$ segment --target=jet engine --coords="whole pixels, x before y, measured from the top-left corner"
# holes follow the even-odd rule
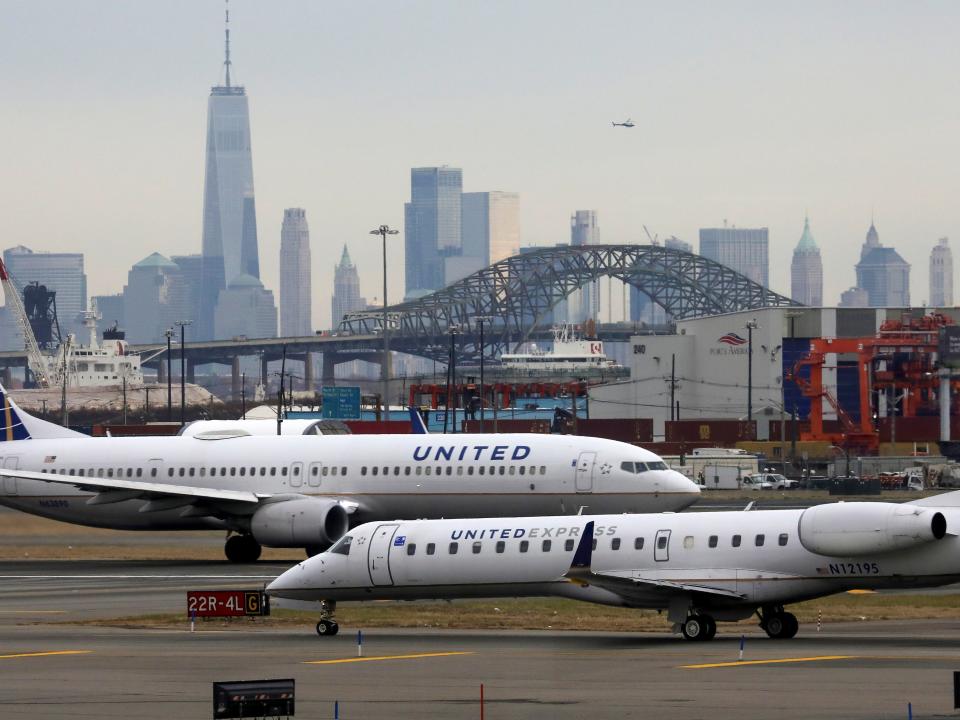
[[[276,498],[257,509],[250,519],[250,531],[256,541],[262,545],[270,547],[327,547],[347,532],[349,524],[347,511],[335,500],[328,498],[317,498],[294,495],[288,499]]]
[[[944,515],[931,509],[908,504],[896,505],[885,503],[838,503],[811,507],[802,513],[799,523],[799,538],[802,546],[811,552],[829,556],[858,556],[884,553],[904,549],[943,538],[948,530]]]

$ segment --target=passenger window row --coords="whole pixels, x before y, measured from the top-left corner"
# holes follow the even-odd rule
[[[489,465],[467,466],[465,471],[463,465],[439,465],[435,467],[428,465],[419,465],[417,466],[361,466],[360,471],[361,476],[371,475],[376,476],[382,475],[405,476],[415,475],[440,476],[465,475],[469,476],[478,475],[546,475],[546,466]]]

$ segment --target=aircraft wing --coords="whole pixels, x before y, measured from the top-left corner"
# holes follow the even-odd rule
[[[680,594],[693,594],[742,600],[743,595],[732,591],[697,583],[687,583],[660,579],[626,576],[594,572],[591,568],[594,521],[589,521],[585,527],[570,567],[565,575],[571,582],[603,588],[626,598],[667,597]]]
[[[105,504],[134,499],[142,499],[148,502],[147,508],[152,509],[149,504],[154,502],[155,510],[194,504],[219,505],[230,504],[234,506],[232,514],[251,514],[262,500],[271,495],[244,491],[151,482],[137,480],[80,476],[71,476],[22,470],[0,469],[0,477],[11,477],[72,486],[84,491],[98,493],[88,500],[88,504]],[[249,512],[244,512],[243,505],[249,506]]]

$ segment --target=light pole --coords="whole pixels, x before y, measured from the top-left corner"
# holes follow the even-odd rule
[[[452,409],[451,424],[451,432],[456,435],[456,355],[455,340],[460,331],[459,327],[455,325],[451,325],[449,329],[450,339],[450,359],[448,371],[447,404],[447,414],[449,415]]]
[[[390,369],[388,312],[387,293],[387,274],[386,239],[388,235],[396,235],[399,231],[391,229],[388,225],[384,224],[375,229],[370,231],[370,235],[378,235],[382,237],[383,263],[383,333],[384,353],[382,361],[381,372],[383,388],[383,394],[382,401],[384,409],[384,419],[389,420],[389,402],[388,397],[389,391]]]
[[[180,370],[181,374],[180,383],[180,420],[181,426],[185,425],[185,372],[186,368],[185,361],[185,327],[193,323],[188,320],[179,320],[174,323],[180,327]]]
[[[172,328],[167,328],[164,332],[167,344],[166,366],[167,384],[167,421],[172,422],[172,391],[171,342],[174,332]]]
[[[480,386],[480,432],[485,433],[485,392],[484,369],[484,356],[485,352],[484,333],[484,324],[493,320],[488,316],[477,316],[473,319],[479,324],[479,364]]]
[[[245,419],[245,372],[241,372],[241,394],[242,412],[241,419]]]
[[[752,342],[753,330],[759,327],[755,318],[746,323],[746,328],[748,332],[748,371],[747,416],[748,422],[752,422]]]

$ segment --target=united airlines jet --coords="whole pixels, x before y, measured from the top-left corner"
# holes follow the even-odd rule
[[[528,434],[256,436],[239,425],[181,437],[91,438],[23,413],[0,387],[0,504],[57,520],[86,525],[127,530],[228,530],[225,552],[231,562],[249,562],[258,559],[262,547],[303,547],[311,555],[326,548],[355,525],[374,520],[428,517],[576,513],[677,511],[697,501],[700,487],[666,466],[656,454],[628,444],[598,438]]]
[[[904,504],[853,502],[821,505],[802,510],[785,510],[573,517],[543,517],[375,522],[354,528],[327,551],[288,570],[266,588],[273,597],[321,601],[318,635],[336,634],[337,626],[332,614],[337,600],[419,599],[540,596],[558,596],[607,605],[665,610],[675,629],[689,640],[710,640],[716,633],[718,621],[736,621],[755,615],[770,638],[791,638],[799,631],[796,617],[785,609],[786,604],[853,589],[908,588],[943,585],[960,581],[960,491]]]

